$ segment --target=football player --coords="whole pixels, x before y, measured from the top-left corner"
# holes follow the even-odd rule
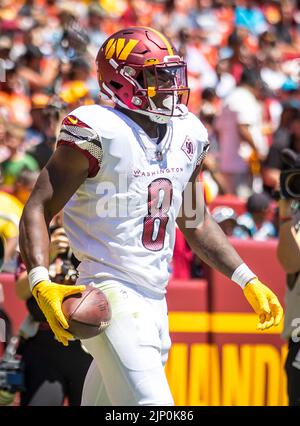
[[[197,177],[209,144],[205,127],[187,108],[189,91],[185,63],[165,36],[154,29],[142,27],[133,27],[119,31],[107,39],[97,54],[98,78],[101,92],[114,102],[115,108],[96,105],[82,106],[72,112],[63,120],[56,151],[42,172],[25,208],[20,227],[20,249],[29,273],[31,289],[58,340],[66,345],[71,337],[66,320],[61,311],[62,300],[68,295],[85,289],[85,285],[99,286],[110,301],[113,319],[110,326],[102,334],[83,342],[94,358],[85,383],[82,404],[89,405],[172,405],[173,400],[164,371],[170,344],[165,296],[174,243],[176,221],[196,255],[241,286],[246,297],[259,317],[258,328],[263,329],[279,324],[282,317],[282,308],[273,292],[258,280],[255,273],[246,266],[208,212],[196,187]],[[48,225],[52,217],[64,207],[64,225],[74,254],[80,260],[78,286],[63,286],[50,282],[48,273],[49,255]]]

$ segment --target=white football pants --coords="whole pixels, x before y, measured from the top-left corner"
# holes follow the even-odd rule
[[[87,406],[103,405],[120,406],[133,406],[142,405],[149,406],[158,405],[165,406],[174,404],[164,370],[171,344],[168,324],[167,307],[165,297],[133,285],[126,285],[117,281],[107,280],[93,285],[100,288],[106,295],[110,303],[112,311],[112,320],[110,326],[101,334],[93,338],[82,341],[83,345],[94,358],[86,377],[83,390],[82,405]]]

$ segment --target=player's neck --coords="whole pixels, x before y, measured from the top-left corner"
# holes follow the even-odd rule
[[[162,125],[154,122],[150,120],[147,116],[137,113],[133,111],[122,108],[118,106],[114,107],[119,110],[123,113],[129,117],[139,125],[145,132],[150,138],[156,138],[158,137],[160,141],[164,135],[166,130],[166,125]]]

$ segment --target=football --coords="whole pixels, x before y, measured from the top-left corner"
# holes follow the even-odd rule
[[[111,311],[109,303],[104,293],[100,289],[93,287],[88,287],[85,291],[80,294],[71,295],[65,298],[62,304],[62,310],[70,326],[68,330],[76,339],[87,339],[95,336],[99,334],[110,324],[111,316]]]

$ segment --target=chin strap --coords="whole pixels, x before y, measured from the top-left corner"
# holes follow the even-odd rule
[[[162,124],[166,124],[170,121],[172,117],[177,117],[182,119],[186,117],[188,113],[188,110],[186,106],[182,104],[180,104],[176,106],[174,111],[175,111],[179,112],[175,115],[163,115],[159,114],[160,110],[155,107],[156,111],[151,112],[149,111],[138,109],[134,110],[130,108],[120,100],[115,97],[113,100],[114,102],[123,108],[140,114],[148,116],[150,120],[156,123]],[[161,112],[166,112],[166,110],[161,110]],[[155,113],[157,110],[158,114]],[[153,105],[155,106],[154,102]]]
[[[188,112],[188,108],[183,104],[180,104],[176,106],[174,111],[177,111],[177,113],[173,115],[168,116],[157,114],[155,114],[155,112],[148,114],[150,115],[150,119],[155,122],[160,124],[169,122],[172,117],[183,119],[187,116]],[[158,112],[160,111],[158,108]]]
[[[178,95],[174,94],[173,96],[168,96],[165,100],[164,98],[163,104],[167,109],[163,109],[157,108],[155,104],[152,99],[148,97],[150,105],[153,109],[153,111],[150,111],[139,109],[134,110],[130,108],[124,103],[108,88],[106,84],[103,84],[104,89],[107,91],[112,101],[120,106],[125,109],[144,115],[148,116],[151,121],[161,124],[165,124],[169,122],[172,117],[177,117],[182,119],[186,117],[188,113],[188,108],[183,104],[176,105],[173,111],[173,103],[175,104],[178,99]],[[175,114],[165,115],[165,113],[171,112],[178,112]]]

